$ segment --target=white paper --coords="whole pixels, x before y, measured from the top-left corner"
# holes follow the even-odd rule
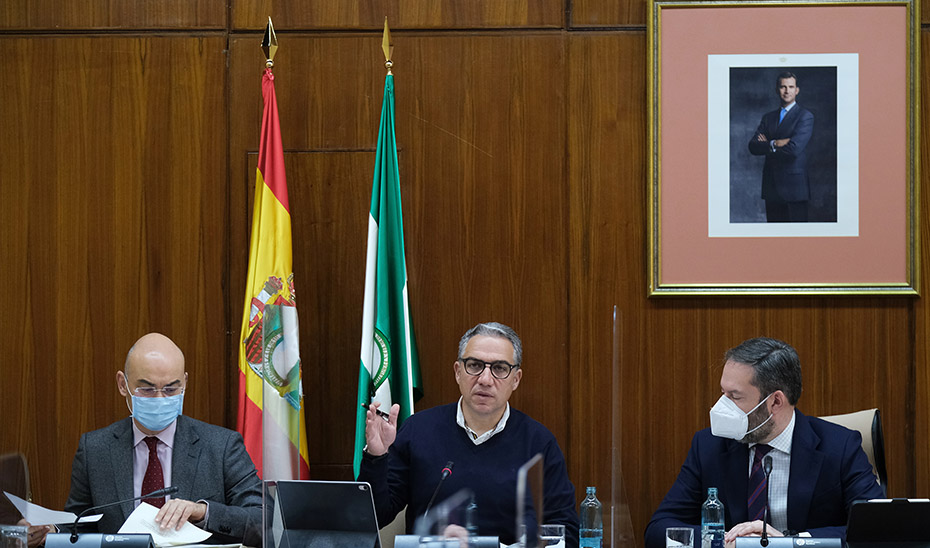
[[[3,493],[23,516],[31,525],[70,524],[74,523],[77,516],[73,513],[69,512],[51,510],[27,501],[10,493],[4,491]],[[101,518],[103,514],[94,514],[96,515],[85,516],[81,518],[80,523],[95,522]]]
[[[185,522],[179,531],[174,528],[168,529],[163,529],[154,521],[159,509],[143,501],[129,516],[118,532],[119,534],[147,533],[151,535],[156,546],[174,546],[199,543],[209,538],[212,534],[197,527],[189,522]]]

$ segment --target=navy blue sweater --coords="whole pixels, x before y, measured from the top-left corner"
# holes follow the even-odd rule
[[[364,456],[358,480],[369,482],[372,486],[379,523],[383,526],[391,522],[399,511],[407,505],[406,526],[408,532],[412,532],[415,519],[423,513],[438,483],[443,467],[450,461],[454,462],[453,472],[442,485],[435,504],[464,488],[474,491],[478,510],[478,534],[499,536],[502,543],[509,544],[516,542],[516,476],[518,468],[537,453],[542,453],[545,467],[544,480],[545,523],[566,525],[566,546],[577,546],[579,521],[575,508],[574,488],[568,477],[563,455],[554,436],[542,425],[513,407],[505,428],[480,445],[475,445],[463,428],[456,424],[457,402],[417,412],[404,422],[386,456],[376,457]]]

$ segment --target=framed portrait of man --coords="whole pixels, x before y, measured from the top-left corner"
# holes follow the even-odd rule
[[[917,174],[919,20],[917,2],[725,2],[650,0],[648,64],[649,122],[649,295],[816,294],[917,294]]]

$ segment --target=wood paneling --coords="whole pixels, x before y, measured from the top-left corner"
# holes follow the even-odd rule
[[[128,413],[115,388],[115,374],[134,339],[149,330],[159,330],[174,338],[186,353],[191,388],[184,411],[203,420],[222,422],[229,371],[222,366],[225,326],[223,292],[225,187],[223,70],[225,41],[221,38],[42,38],[0,38],[0,59],[16,59],[0,82],[0,181],[0,239],[3,249],[0,271],[10,297],[0,321],[0,351],[11,360],[2,372],[0,451],[20,449],[28,456],[36,501],[59,508],[67,495],[70,462],[80,433],[104,426]]]
[[[614,1],[592,0],[570,0],[569,5],[570,14],[569,18],[571,26],[577,28],[594,27],[646,26],[648,13],[648,0],[626,0]]]
[[[232,2],[232,27],[241,30],[256,30],[265,28],[268,16],[272,17],[276,29],[319,29],[382,30],[386,16],[391,29],[464,29],[489,28],[557,28],[562,26],[565,7],[562,0],[510,0],[503,2],[492,0],[470,0],[466,2],[454,0],[369,0],[361,2],[302,2],[298,0],[256,0],[247,2]]]
[[[182,29],[220,29],[226,26],[226,2],[222,0],[5,0],[0,7],[0,30],[77,30]]]

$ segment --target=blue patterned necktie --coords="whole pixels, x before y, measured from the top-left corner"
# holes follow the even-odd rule
[[[762,444],[756,444],[755,449],[748,487],[748,517],[750,521],[762,519],[767,501],[767,479],[764,473],[762,464],[763,458],[772,448],[770,446]]]
[[[779,119],[779,124],[782,122],[787,113],[787,109],[783,108],[782,108],[780,112]]]

